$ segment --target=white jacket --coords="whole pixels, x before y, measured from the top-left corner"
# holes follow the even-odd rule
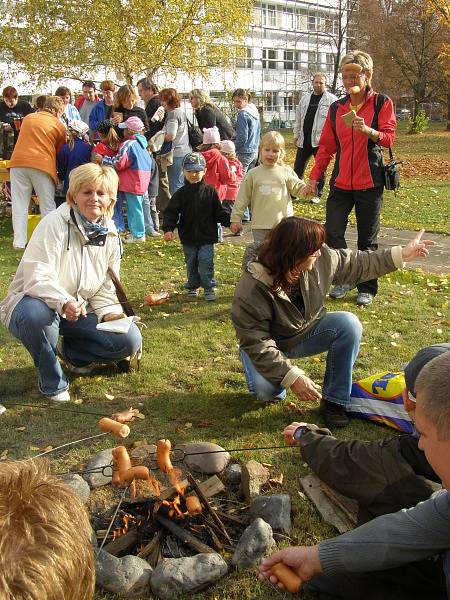
[[[63,316],[63,307],[66,302],[73,300],[81,302],[85,300],[87,310],[91,309],[97,314],[99,322],[106,313],[117,313],[124,312],[116,296],[115,288],[107,272],[109,266],[119,276],[121,253],[120,240],[113,221],[108,222],[108,232],[104,246],[87,245],[87,239],[71,219],[69,205],[63,204],[40,221],[27,246],[5,299],[0,304],[0,321],[8,328],[13,310],[20,300],[26,295],[43,301],[51,308]]]
[[[330,105],[337,100],[336,96],[328,92],[324,92],[320,101],[315,116],[311,136],[311,143],[312,147],[318,147],[322,130],[327,116]],[[296,108],[296,118],[293,130],[294,138],[298,138],[297,143],[297,147],[303,147],[304,140],[303,129],[303,124],[310,101],[312,93],[304,94]]]

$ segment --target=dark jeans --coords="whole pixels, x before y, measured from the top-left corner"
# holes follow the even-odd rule
[[[214,244],[207,244],[195,246],[183,244],[183,248],[185,259],[188,282],[185,287],[189,289],[196,289],[201,286],[206,290],[216,287],[216,283],[214,277]]]
[[[358,250],[374,250],[378,249],[377,238],[380,226],[380,215],[383,198],[383,187],[378,187],[362,190],[346,191],[332,186],[327,200],[326,211],[326,243],[333,249],[347,248],[345,233],[348,222],[348,217],[354,206],[357,225],[358,240],[357,244]],[[369,281],[358,283],[357,288],[359,292],[367,292],[375,296],[378,289],[377,278]]]
[[[310,145],[303,144],[305,145],[302,148],[298,147],[297,149],[295,161],[294,166],[294,170],[299,178],[303,178],[304,173],[307,165],[311,156],[315,157],[318,150],[318,146],[314,148]],[[320,178],[318,182],[317,195],[319,197],[321,197],[325,183],[326,170]]]

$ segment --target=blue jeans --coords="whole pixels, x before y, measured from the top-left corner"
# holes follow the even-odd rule
[[[145,234],[144,216],[143,205],[144,195],[142,195],[126,192],[119,192],[118,194],[126,201],[128,225],[132,236],[135,238],[142,238]]]
[[[198,289],[201,285],[205,290],[210,289],[216,286],[214,275],[214,244],[208,244],[195,246],[183,244],[183,248],[185,259],[188,282],[185,287],[189,289]]]
[[[169,189],[171,196],[179,189],[184,185],[184,178],[182,166],[184,156],[179,157],[173,157],[173,164],[167,167],[167,174],[169,185]]]
[[[327,352],[326,367],[322,391],[322,395],[324,399],[344,406],[349,409],[353,366],[358,354],[362,330],[362,326],[359,320],[352,312],[331,312],[326,314],[298,345],[283,354],[289,358],[297,358],[316,355],[322,352]],[[257,371],[247,354],[241,349],[240,354],[249,391],[261,400],[266,401],[282,400],[286,395],[286,389],[280,385],[276,385],[270,382]]]
[[[147,194],[145,194],[143,200],[143,209],[144,217],[145,233],[151,235],[159,230],[159,218],[158,213],[156,209],[156,197],[151,197]]]
[[[91,313],[75,322],[68,322],[41,300],[25,296],[17,305],[13,311],[9,326],[10,333],[21,341],[31,355],[35,365],[39,371],[39,389],[44,395],[51,396],[67,390],[69,383],[55,354],[59,335],[63,335],[63,352],[66,359],[75,366],[84,366],[92,362],[107,364],[119,361],[133,354],[140,348],[142,341],[141,333],[136,325],[132,324],[126,335],[97,330],[97,316]]]
[[[249,170],[255,166],[258,158],[258,152],[256,149],[256,151],[249,153],[242,153],[238,154],[238,158],[242,164],[243,168],[243,172],[244,174]]]

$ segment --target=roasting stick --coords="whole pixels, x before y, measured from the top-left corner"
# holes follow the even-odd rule
[[[115,511],[112,517],[109,525],[106,531],[105,536],[100,547],[99,548],[97,553],[97,557],[99,555],[102,549],[105,544],[114,522],[124,498],[126,493],[130,486],[126,486],[128,487],[125,487],[122,493],[118,503]]]
[[[48,454],[65,447],[79,443],[83,442],[84,441],[108,435],[108,431],[104,433],[96,434],[97,435],[90,436],[69,442],[66,443],[51,449],[43,452],[33,457],[33,458],[37,458]]]

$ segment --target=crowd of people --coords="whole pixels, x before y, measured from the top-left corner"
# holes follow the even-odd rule
[[[222,228],[228,226],[232,235],[241,235],[244,221],[251,219],[253,242],[245,250],[242,274],[236,286],[231,314],[249,392],[265,403],[283,401],[289,388],[300,401],[320,401],[325,424],[332,429],[348,425],[353,367],[359,351],[363,326],[354,312],[325,311],[325,297],[340,298],[356,286],[358,305],[369,306],[377,292],[377,279],[418,257],[426,257],[433,242],[422,239],[422,230],[405,246],[378,250],[377,240],[383,192],[381,148],[393,145],[396,123],[391,99],[372,90],[373,61],[367,53],[355,50],[342,58],[341,69],[345,95],[340,100],[326,91],[326,75],[317,72],[312,78],[313,92],[304,96],[297,109],[294,135],[297,151],[294,169],[285,164],[285,142],[281,133],[270,131],[261,136],[260,115],[247,90],[236,89],[231,97],[237,112],[235,126],[203,90],[193,89],[188,96],[203,140],[194,144],[193,129],[176,88],[159,89],[148,77],[118,88],[110,79],[100,84],[101,98],[93,81],[83,82],[83,93],[72,105],[70,89],[60,86],[54,96],[43,97],[36,112],[19,101],[15,88],[5,88],[0,113],[4,135],[12,133],[11,178],[13,246],[25,251],[6,297],[0,304],[0,320],[29,352],[38,371],[39,391],[54,402],[70,401],[68,373],[87,374],[99,364],[116,364],[123,372],[142,351],[142,335],[134,322],[129,322],[119,278],[123,244],[144,243],[147,235],[173,242],[177,230],[185,258],[187,298],[197,299],[201,288],[208,303],[217,299],[213,246],[224,238]],[[260,577],[283,587],[274,565],[283,562],[324,599],[442,597],[449,580],[449,557],[431,564],[429,557],[449,550],[450,510],[448,491],[429,499],[432,490],[419,476],[448,485],[449,406],[448,387],[450,345],[445,344],[417,356],[406,370],[405,406],[416,413],[417,435],[401,441],[365,445],[358,441],[342,442],[312,424],[294,422],[283,431],[286,441],[300,445],[302,457],[322,479],[360,502],[360,527],[344,536],[312,546],[283,549],[261,563]],[[324,224],[294,215],[293,198],[310,198],[313,204],[320,203],[327,166],[336,155]],[[323,385],[319,385],[290,360],[327,353]],[[28,204],[33,191],[38,195],[42,220],[27,241]],[[355,207],[359,253],[347,249],[345,238],[348,215]],[[316,160],[307,184],[301,179],[311,155]],[[92,586],[90,563],[86,570],[88,597]],[[402,575],[395,579],[396,568],[402,566]],[[382,550],[396,543],[396,550]]]

